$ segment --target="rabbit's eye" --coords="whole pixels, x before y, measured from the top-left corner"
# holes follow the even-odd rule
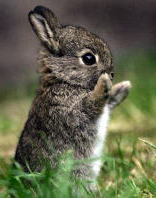
[[[92,65],[96,63],[96,59],[94,55],[91,53],[87,53],[83,55],[82,58],[83,62],[87,65]]]

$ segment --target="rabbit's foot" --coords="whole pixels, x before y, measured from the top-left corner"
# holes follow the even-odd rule
[[[110,93],[107,103],[111,109],[112,109],[118,105],[128,96],[130,88],[131,88],[131,84],[130,81],[125,81],[118,83],[113,86],[110,92]]]
[[[98,101],[96,100],[101,100],[101,99],[105,101],[108,97],[111,89],[112,87],[112,83],[108,75],[109,74],[102,74],[98,80],[96,85],[93,91],[92,92],[91,96],[92,100]]]

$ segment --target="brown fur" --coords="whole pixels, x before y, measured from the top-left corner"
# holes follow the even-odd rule
[[[73,149],[75,158],[80,159],[90,157],[97,132],[95,124],[98,118],[101,114],[103,107],[112,93],[112,99],[116,92],[110,92],[111,88],[111,76],[113,72],[112,58],[111,53],[106,43],[94,34],[91,33],[84,28],[72,26],[64,26],[60,25],[56,17],[49,9],[39,6],[29,13],[29,20],[33,29],[39,38],[44,48],[40,54],[39,58],[40,68],[40,85],[36,96],[34,100],[26,123],[18,143],[15,158],[15,160],[21,164],[26,171],[28,172],[27,163],[32,171],[40,171],[44,166],[44,161],[49,161],[52,166],[56,164],[58,155],[69,149]],[[80,62],[81,55],[86,49],[99,57],[95,64],[91,65],[85,65]]]

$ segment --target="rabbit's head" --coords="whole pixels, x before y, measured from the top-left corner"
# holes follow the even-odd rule
[[[49,83],[55,79],[61,82],[65,82],[71,85],[79,86],[86,89],[93,89],[99,77],[103,73],[108,73],[111,79],[113,78],[113,72],[112,57],[109,48],[106,43],[94,34],[81,27],[71,26],[70,25],[66,26],[61,25],[56,17],[50,9],[41,6],[37,6],[34,10],[29,13],[29,20],[31,24],[34,31],[40,40],[45,49],[42,55],[41,64],[42,62],[42,76],[46,78]]]

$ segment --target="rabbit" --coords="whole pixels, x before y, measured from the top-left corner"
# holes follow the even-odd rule
[[[47,160],[51,167],[56,167],[58,156],[71,149],[75,159],[98,158],[98,159],[91,161],[89,165],[83,165],[74,170],[74,174],[79,177],[88,177],[95,180],[99,175],[102,164],[99,158],[102,154],[105,141],[110,114],[114,108],[122,102],[128,95],[131,85],[129,81],[124,81],[114,85],[112,83],[114,73],[114,69],[111,52],[106,42],[94,34],[82,27],[67,25],[61,25],[52,11],[48,8],[41,6],[37,6],[29,13],[28,18],[33,30],[41,42],[42,49],[39,55],[39,65],[40,81],[36,96],[31,107],[28,117],[16,148],[15,159],[23,168],[27,172],[31,171],[40,172],[44,167]]]

